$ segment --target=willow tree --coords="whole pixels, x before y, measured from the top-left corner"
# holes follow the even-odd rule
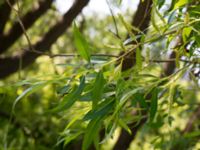
[[[199,2],[194,0],[174,0],[170,2],[163,0],[148,0],[140,1],[130,23],[125,15],[113,13],[112,7],[120,6],[123,1],[107,1],[111,14],[105,19],[107,23],[102,25],[102,20],[92,17],[83,16],[81,22],[75,21],[75,19],[90,0],[76,0],[69,10],[62,16],[58,15],[51,0],[46,0],[34,2],[36,6],[32,8],[28,6],[29,2],[20,2],[12,0],[7,0],[0,5],[0,16],[1,20],[0,27],[0,78],[10,77],[1,81],[2,104],[6,109],[1,110],[0,115],[3,121],[2,126],[3,147],[11,149],[16,146],[12,129],[17,129],[21,133],[14,133],[23,139],[19,148],[24,149],[26,145],[34,149],[62,148],[67,149],[112,149],[119,150],[144,148],[145,149],[196,149],[200,147],[199,143],[200,93],[199,83],[200,71],[199,31],[200,23],[199,15],[200,7]],[[40,76],[26,76],[26,72],[36,69],[32,65],[39,56],[45,56],[49,58],[45,69],[46,73],[51,66],[54,70],[53,74]],[[61,44],[74,49],[70,54],[60,49],[54,52],[55,44],[60,39]],[[33,114],[39,114],[41,118],[35,116],[33,123],[28,122],[27,116]],[[42,63],[37,63],[38,72],[42,72]],[[40,29],[45,22],[50,23],[44,30]],[[113,30],[105,32],[102,28],[103,25]],[[60,38],[69,27],[68,36]],[[51,18],[46,21],[45,14]],[[40,100],[33,103],[29,100]],[[35,33],[40,35],[35,39]],[[18,72],[18,76],[14,75],[10,75]],[[94,36],[93,30],[98,33]],[[21,71],[26,68],[31,69]],[[53,16],[55,20],[51,21]]]

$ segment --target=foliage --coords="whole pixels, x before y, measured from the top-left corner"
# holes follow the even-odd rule
[[[90,18],[86,16],[84,21],[92,24],[86,24],[83,32],[78,26],[82,24],[74,23],[68,32],[69,36],[63,35],[53,47],[51,57],[43,56],[30,68],[20,72],[19,76],[15,75],[7,79],[0,82],[0,103],[2,110],[1,115],[5,115],[5,117],[0,117],[0,140],[0,147],[7,149],[38,149],[72,149],[74,144],[82,142],[81,149],[86,150],[93,146],[97,149],[104,149],[105,145],[109,145],[110,149],[114,147],[116,140],[112,143],[110,139],[115,139],[120,135],[120,131],[125,130],[129,135],[136,133],[131,129],[142,122],[146,123],[139,129],[135,139],[132,142],[131,149],[199,149],[199,120],[193,122],[191,117],[199,106],[200,100],[199,74],[200,60],[200,53],[199,49],[200,45],[200,35],[199,31],[200,23],[200,5],[196,5],[196,2],[191,0],[175,0],[170,3],[164,0],[153,0],[151,15],[151,20],[146,34],[137,27],[133,27],[126,19],[125,15],[106,16],[101,23],[101,18]],[[123,62],[127,55],[134,51],[137,56],[131,60],[136,61],[135,66],[125,71],[122,71]],[[69,48],[77,50],[73,58],[61,58],[53,57],[55,53],[64,51]],[[165,74],[165,65],[162,63],[172,63],[175,62],[176,70],[170,75]],[[41,18],[36,24],[36,28],[30,29],[30,33],[33,38],[35,32],[44,32],[37,26],[45,18]],[[103,31],[110,25],[118,29],[118,34]],[[190,132],[185,132],[185,127],[188,122],[192,122],[193,128]],[[131,44],[127,44],[123,41],[127,32],[130,38]],[[173,58],[168,58],[167,54],[172,52],[177,55]],[[125,51],[123,55],[116,57],[121,49]],[[112,17],[116,19],[117,23],[113,26]],[[69,47],[61,47],[67,43],[70,43]],[[9,117],[2,112],[10,112]],[[118,1],[119,6],[124,1]],[[15,47],[23,40],[20,39]],[[29,6],[24,4],[25,8]]]

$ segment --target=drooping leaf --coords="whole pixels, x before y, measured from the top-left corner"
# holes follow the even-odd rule
[[[102,118],[100,117],[98,117],[90,121],[85,132],[85,133],[82,146],[82,150],[87,150],[92,143],[95,139],[101,126]]]
[[[88,61],[89,63],[90,61],[90,53],[89,49],[90,47],[87,41],[83,35],[81,33],[75,23],[73,29],[74,39],[74,43],[81,57]]]
[[[98,105],[92,110],[87,113],[84,117],[83,120],[86,120],[93,119],[100,116],[102,117],[109,113],[112,109],[114,105],[114,101],[112,100],[105,100],[105,101]]]
[[[106,82],[104,78],[103,73],[102,71],[99,71],[97,75],[94,83],[92,92],[93,104],[94,108],[97,104],[99,100],[100,101],[101,100],[104,87],[104,86]]]
[[[124,94],[119,101],[119,103],[118,103],[116,108],[115,113],[119,111],[122,107],[129,99],[130,97],[131,99],[131,95],[132,96],[141,90],[143,89],[140,87],[137,88],[132,90]]]
[[[50,82],[48,81],[40,81],[42,82],[38,82],[34,84],[23,92],[23,93],[18,96],[15,100],[13,104],[13,111],[15,107],[18,102],[23,98],[30,95],[31,94],[39,90],[45,86]]]
[[[197,137],[200,136],[200,131],[195,131],[188,133],[184,134],[184,137],[189,138]]]
[[[119,16],[119,20],[121,21],[123,25],[126,29],[132,39],[135,40],[137,39],[134,33],[132,32],[135,31],[137,33],[141,33],[141,32],[138,28],[134,27],[126,21],[125,20],[124,18],[121,14],[117,15]]]
[[[132,134],[132,131],[131,130],[125,122],[121,119],[119,119],[118,122],[120,126],[124,129],[130,134]]]
[[[57,91],[57,93],[61,95],[66,94],[69,92],[71,87],[69,86],[71,85],[66,85],[62,87],[60,87]]]
[[[161,13],[159,11],[155,5],[154,9],[155,13],[163,23],[165,26],[166,24],[166,23],[165,19]]]
[[[139,70],[142,69],[142,58],[141,51],[138,47],[136,50],[136,61],[137,67]]]
[[[187,27],[183,29],[182,32],[182,38],[184,43],[188,42],[187,41],[187,37],[188,38],[192,30],[192,28],[191,27]]]
[[[64,142],[64,146],[68,145],[71,141],[75,139],[83,133],[80,131],[79,132],[71,134],[69,134],[66,136],[65,137]]]
[[[83,92],[85,85],[85,76],[81,76],[83,77],[80,77],[80,83],[78,87],[75,87],[73,91],[67,95],[65,96],[64,97],[61,103],[55,108],[49,111],[52,112],[58,112],[63,111],[71,107],[80,97],[82,92]]]
[[[175,9],[176,9],[188,3],[188,0],[179,0],[175,3],[174,8]]]
[[[173,10],[175,5],[176,4],[178,0],[172,0],[171,3],[171,5],[169,11]]]
[[[138,103],[139,101],[140,106],[143,108],[147,109],[148,107],[148,105],[145,99],[144,98],[144,94],[142,93],[136,93],[134,96],[134,101],[135,99]]]
[[[152,95],[150,109],[150,122],[152,122],[156,114],[158,105],[158,91],[159,90],[155,89],[152,91]]]
[[[165,2],[165,0],[157,0],[157,4],[159,9],[162,7]]]
[[[155,29],[157,31],[160,33],[160,29],[157,24],[156,21],[155,15],[156,13],[156,7],[154,4],[152,9],[151,16],[151,21],[152,25]]]

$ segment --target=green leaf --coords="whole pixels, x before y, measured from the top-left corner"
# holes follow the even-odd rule
[[[100,104],[94,108],[94,109],[90,111],[84,116],[83,120],[86,120],[93,119],[100,116],[102,117],[109,113],[112,109],[114,105],[114,100],[106,100]]]
[[[95,118],[96,119],[90,121],[85,132],[85,133],[82,146],[82,150],[87,150],[92,143],[93,141],[97,142],[96,140],[98,139],[95,139],[99,137],[97,135],[99,130],[101,126],[102,118],[100,117],[99,117]]]
[[[138,103],[139,101],[140,106],[143,108],[147,109],[148,107],[148,105],[144,97],[144,94],[142,93],[136,93],[134,96],[134,101],[135,99]]]
[[[125,93],[119,101],[119,103],[117,105],[115,112],[116,114],[118,112],[129,99],[130,97],[131,99],[131,95],[132,96],[141,90],[143,89],[140,87],[139,87],[137,88],[126,93]]]
[[[52,112],[58,112],[63,111],[71,107],[80,97],[82,92],[83,92],[85,85],[85,76],[81,76],[83,77],[80,77],[80,83],[78,87],[77,88],[73,88],[75,89],[69,94],[65,96],[60,104],[55,108],[49,111]]]
[[[142,69],[142,58],[141,51],[138,47],[136,50],[136,63],[139,70]]]
[[[132,38],[134,39],[132,40],[136,40],[136,37],[134,33],[132,32],[135,31],[137,33],[141,33],[141,31],[137,28],[132,26],[132,25],[125,21],[124,17],[120,14],[117,16],[119,16],[119,20],[121,21],[123,25],[126,29],[131,37]]]
[[[188,3],[188,0],[178,0],[175,5],[174,8],[175,9],[176,9]]]
[[[89,62],[90,62],[90,58],[89,45],[85,38],[81,33],[77,27],[75,23],[74,24],[73,31],[74,39],[74,43],[81,57],[88,61]]]
[[[45,86],[49,83],[51,82],[48,81],[40,81],[42,82],[38,82],[34,84],[30,87],[27,89],[14,100],[16,101],[14,101],[12,109],[14,110],[15,107],[18,102],[23,98],[30,95],[31,94],[37,91]]]
[[[191,27],[187,27],[182,30],[182,34],[183,42],[186,43],[187,42],[187,38],[190,36],[192,29]]]
[[[156,14],[163,23],[165,26],[166,24],[165,18],[161,15],[161,14],[155,5],[154,10]]]
[[[150,122],[152,122],[155,116],[157,111],[158,101],[158,90],[156,89],[155,88],[152,92],[151,104],[150,109]]]
[[[173,10],[175,5],[176,4],[178,0],[172,0],[171,3],[171,5],[169,11]]]
[[[132,134],[132,131],[131,130],[125,122],[121,119],[119,119],[118,122],[120,126],[124,129],[130,134]]]
[[[121,4],[123,0],[117,0],[117,4],[120,5],[121,5]]]
[[[71,142],[71,141],[75,139],[83,133],[80,131],[79,132],[71,134],[69,132],[69,134],[65,136],[64,142],[64,146],[65,146]]]
[[[175,94],[177,89],[176,88],[176,84],[175,83],[171,83],[170,87],[169,88],[169,97],[168,98],[169,108],[168,112],[169,110],[168,114],[169,113],[168,115],[170,116],[171,111],[175,97]]]
[[[80,97],[80,99],[78,100],[83,101],[92,101],[92,92],[90,91],[85,93]]]
[[[61,86],[58,90],[57,88],[57,93],[61,95],[66,94],[70,91],[71,87],[70,85],[66,85],[62,87]]]
[[[157,4],[159,9],[162,7],[165,2],[165,0],[157,0]]]
[[[100,101],[102,97],[103,89],[104,91],[104,86],[106,82],[104,78],[103,73],[102,71],[99,71],[96,77],[93,87],[92,94],[93,102],[93,106],[94,108],[97,104],[99,100]]]
[[[160,29],[157,24],[155,18],[156,11],[156,7],[154,4],[152,9],[151,16],[151,21],[152,25],[156,30],[157,31],[160,33]]]
[[[189,138],[197,137],[200,136],[200,131],[196,131],[192,132],[184,134],[184,137]]]

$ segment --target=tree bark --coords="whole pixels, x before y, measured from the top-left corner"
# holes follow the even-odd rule
[[[27,13],[26,15],[21,18],[22,23],[26,30],[28,30],[35,22],[40,17],[48,11],[51,6],[53,0],[44,0],[42,1],[40,0],[38,9],[37,7]],[[15,22],[15,23],[8,33],[2,35],[0,42],[0,54],[4,53],[7,49],[11,47],[23,34],[23,30],[19,22]]]
[[[1,38],[1,37],[3,34],[4,29],[7,21],[8,21],[10,15],[11,9],[7,2],[6,1],[7,0],[4,0],[5,2],[0,5],[0,40]],[[15,2],[15,0],[11,0],[9,1],[12,6]]]
[[[146,33],[150,22],[151,14],[151,10],[152,0],[145,0],[144,2],[140,1],[136,12],[132,22],[132,25],[137,28],[144,33]],[[113,149],[116,150],[125,150],[129,148],[130,144],[133,140],[135,137],[137,132],[142,125],[146,122],[146,118],[143,118],[138,125],[135,121],[131,124],[129,124],[130,130],[131,128],[132,133],[131,135],[129,134],[123,128],[118,139]],[[124,59],[122,63],[122,71],[125,71],[131,68],[135,65],[136,58],[136,54],[135,51],[133,51],[127,55]],[[134,31],[133,30],[134,34],[139,34]],[[138,39],[138,42],[140,42],[140,39]]]
[[[46,33],[42,39],[34,45],[33,46],[34,49],[40,52],[44,52],[49,50],[54,42],[60,37],[71,24],[74,19],[80,13],[84,7],[88,4],[89,0],[76,0],[71,8],[64,14],[63,19],[56,24]],[[22,63],[22,69],[25,68],[34,62],[37,57],[41,55],[42,54],[36,53],[30,49],[27,51],[25,51],[21,54],[15,56],[7,57],[1,57],[0,60],[0,78],[4,78],[18,71],[20,64],[21,61]]]

